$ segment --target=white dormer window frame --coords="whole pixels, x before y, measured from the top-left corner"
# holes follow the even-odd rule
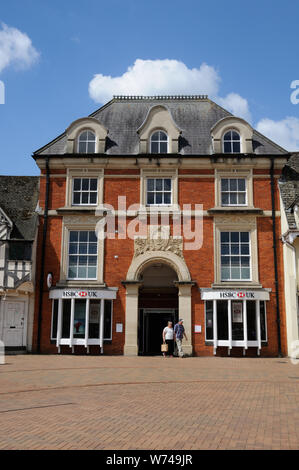
[[[83,154],[96,153],[96,143],[97,139],[96,134],[92,129],[86,128],[87,129],[80,130],[80,132],[77,137],[77,153]],[[93,150],[89,152],[89,148],[92,143],[93,145]],[[84,151],[83,152],[80,148],[82,145],[82,143],[85,147]],[[84,133],[85,135],[86,133],[86,140],[81,139]],[[92,136],[94,137],[92,139],[91,135]]]
[[[169,140],[168,133],[163,129],[156,129],[151,133],[149,145],[149,150],[151,154],[165,154],[169,153]],[[156,144],[157,150],[153,149],[153,145]],[[166,151],[163,151],[164,146],[166,143]],[[166,136],[166,140],[162,138],[163,135]]]
[[[223,153],[228,154],[237,154],[242,153],[242,138],[241,134],[239,130],[235,128],[231,128],[225,130],[222,136],[222,149]],[[228,139],[224,138],[229,134],[230,134],[230,139]],[[239,150],[234,150],[237,145],[239,146]],[[229,152],[226,148],[229,144],[230,150]],[[238,136],[236,139],[236,135]]]

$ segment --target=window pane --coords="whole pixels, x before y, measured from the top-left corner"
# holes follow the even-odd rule
[[[231,279],[235,280],[236,279],[241,279],[240,274],[240,268],[233,267],[232,269],[231,267]]]
[[[164,193],[164,203],[167,204],[171,204],[171,193]]]
[[[228,205],[229,203],[229,193],[222,193],[221,199],[222,205]]]
[[[62,333],[61,337],[64,338],[69,338],[70,336],[70,325],[71,305],[71,300],[63,300],[63,304],[62,321]]]
[[[82,204],[88,204],[89,201],[88,200],[89,193],[87,192],[83,192],[82,195]]]
[[[261,339],[262,341],[266,341],[266,316],[265,303],[264,301],[260,301],[260,316],[261,334]]]
[[[151,145],[151,153],[158,153],[158,143],[156,142],[152,142]]]
[[[70,231],[70,242],[73,242],[78,241],[79,233],[78,231]]]
[[[96,267],[88,267],[88,278],[91,279],[95,279],[96,277]]]
[[[151,140],[154,141],[159,141],[159,132],[156,132],[152,135]]]
[[[86,231],[80,231],[79,234],[79,238],[80,242],[86,242],[88,238],[88,232]]]
[[[79,267],[78,270],[78,278],[86,278],[87,276],[87,268],[85,267]]]
[[[79,148],[79,153],[86,153],[86,144],[81,142],[80,141]]]
[[[167,134],[165,132],[161,131],[160,132],[160,140],[164,141],[166,140],[167,142]]]
[[[89,256],[88,259],[88,265],[91,266],[96,266],[97,262],[97,257],[95,256]]]
[[[232,256],[231,259],[231,266],[240,266],[240,257],[236,256]]]
[[[231,131],[227,132],[224,136],[224,140],[226,141],[230,141],[231,139]]]
[[[221,190],[224,191],[228,191],[228,179],[221,179]]]
[[[247,244],[242,244],[241,247],[241,254],[245,255],[248,254],[249,254],[249,245]]]
[[[256,312],[255,301],[247,301],[247,331],[248,339],[249,341],[253,341],[257,340],[256,321]]]
[[[249,242],[249,232],[240,232],[241,242]]]
[[[99,338],[99,334],[100,314],[100,310],[101,302],[99,301],[90,301],[89,322],[89,338],[97,339]]]
[[[77,267],[71,267],[70,265],[68,272],[68,277],[72,279],[77,277]]]
[[[234,255],[238,255],[239,253],[239,244],[231,244],[231,254]]]
[[[90,190],[96,191],[97,189],[97,179],[90,179]]]
[[[246,202],[246,200],[245,193],[240,193],[238,196],[238,204],[245,204]]]
[[[230,196],[230,204],[232,205],[236,205],[237,203],[237,193],[231,193]]]
[[[97,244],[95,243],[90,243],[88,246],[88,253],[91,254],[96,254],[97,252]]]
[[[243,268],[243,266],[245,267],[249,267],[250,265],[250,257],[243,256],[242,258],[241,256],[241,264]]]
[[[221,254],[224,255],[228,255],[229,253],[229,245],[227,244],[222,244],[221,247]]]
[[[242,279],[250,279],[250,268],[242,268]]]
[[[93,132],[89,131],[87,131],[87,139],[90,141],[94,141],[95,139],[95,134]]]
[[[240,153],[240,142],[233,142],[233,152],[236,153]]]
[[[221,267],[221,278],[222,280],[226,280],[230,279],[230,268],[225,267]]]
[[[227,265],[231,264],[230,263],[230,257],[228,256],[221,256],[221,264],[222,266]]]
[[[79,140],[82,141],[86,141],[87,139],[87,131],[85,131],[81,133],[80,136]]]
[[[95,142],[88,142],[87,148],[87,152],[90,153],[95,153]]]
[[[162,189],[163,180],[161,179],[156,179],[156,191],[161,191]]]
[[[167,142],[161,142],[160,145],[160,153],[167,153],[168,150],[168,146]]]
[[[219,340],[228,340],[228,302],[226,301],[217,301],[217,336]]]
[[[72,254],[76,254],[78,251],[78,244],[76,243],[70,243],[69,246],[69,253]]]
[[[237,180],[235,179],[230,179],[230,191],[236,191],[237,189]]]
[[[239,232],[231,232],[231,242],[239,242]]]
[[[84,338],[85,336],[85,324],[86,304],[86,300],[76,299],[75,302],[74,320],[73,329],[73,334],[74,338]]]
[[[105,298],[104,303],[104,339],[109,339],[111,338],[112,326],[112,301],[110,300],[106,300]]]
[[[58,315],[58,300],[53,300],[53,308],[52,321],[52,325],[51,338],[56,339],[57,337],[57,333]]]
[[[75,179],[74,180],[73,185],[73,189],[76,191],[81,189],[81,179],[77,178]]]
[[[73,204],[80,204],[80,194],[79,192],[75,192],[74,194],[73,192]]]
[[[164,179],[164,190],[167,191],[171,191],[171,179]]]
[[[148,193],[147,196],[147,204],[154,204],[154,193]]]
[[[240,137],[238,133],[234,131],[232,133],[232,140],[236,141],[237,139],[237,141],[240,140]]]
[[[79,246],[79,253],[82,254],[86,254],[87,252],[87,243],[80,243]]]
[[[206,316],[205,320],[206,330],[206,339],[209,340],[213,340],[213,302],[211,301],[206,301],[205,304],[205,310]]]
[[[229,142],[224,142],[224,153],[231,153],[231,143]]]
[[[156,193],[156,204],[162,204],[162,194],[164,193]]]
[[[86,178],[82,179],[82,190],[86,190],[85,191],[89,189],[89,179],[84,179]]]
[[[147,188],[149,191],[153,191],[154,189],[154,179],[148,179],[147,182]]]
[[[221,241],[222,243],[227,242],[229,242],[229,232],[221,232]]]
[[[245,183],[245,179],[238,179],[238,190],[241,191],[245,191],[246,187]]]
[[[96,233],[93,231],[89,231],[88,234],[89,242],[97,242],[97,240]]]
[[[69,266],[75,266],[77,265],[78,257],[76,256],[69,256]]]
[[[94,193],[90,193],[90,204],[96,204],[97,202],[97,194],[95,191]]]

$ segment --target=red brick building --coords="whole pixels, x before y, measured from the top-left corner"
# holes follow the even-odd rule
[[[286,151],[256,131],[245,121],[234,116],[204,96],[146,97],[122,97],[117,97],[88,117],[75,121],[57,138],[33,154],[41,171],[40,194],[40,216],[37,279],[42,279],[37,293],[33,343],[35,349],[47,353],[95,353],[135,355],[160,353],[162,330],[168,321],[183,318],[188,340],[183,342],[185,354],[202,355],[222,354],[275,356],[286,351],[282,253],[278,238],[280,221],[280,205],[277,181],[289,155]],[[100,236],[101,230],[106,230],[106,237]]]

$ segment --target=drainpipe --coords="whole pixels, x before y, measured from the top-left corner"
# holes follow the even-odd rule
[[[275,193],[274,170],[274,158],[272,155],[271,160],[270,172],[271,184],[271,192],[272,214],[272,219],[273,241],[274,268],[275,274],[275,283],[276,305],[276,316],[277,330],[278,352],[278,356],[282,357],[281,343],[280,316],[279,290],[278,273],[277,249],[276,230],[275,204]]]
[[[38,320],[37,343],[37,353],[40,353],[41,334],[42,318],[43,294],[43,290],[45,274],[44,272],[45,264],[46,237],[47,233],[48,215],[49,191],[50,174],[49,165],[49,157],[46,157],[45,161],[46,163],[46,190],[45,197],[44,218],[41,253],[40,275],[39,290]]]

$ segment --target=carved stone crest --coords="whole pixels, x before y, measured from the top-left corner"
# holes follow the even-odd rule
[[[173,253],[182,258],[183,258],[183,242],[182,237],[178,238],[175,238],[166,233],[168,232],[163,230],[159,229],[155,231],[149,230],[148,233],[147,238],[135,238],[134,243],[134,258],[147,252],[164,251],[169,251]]]

